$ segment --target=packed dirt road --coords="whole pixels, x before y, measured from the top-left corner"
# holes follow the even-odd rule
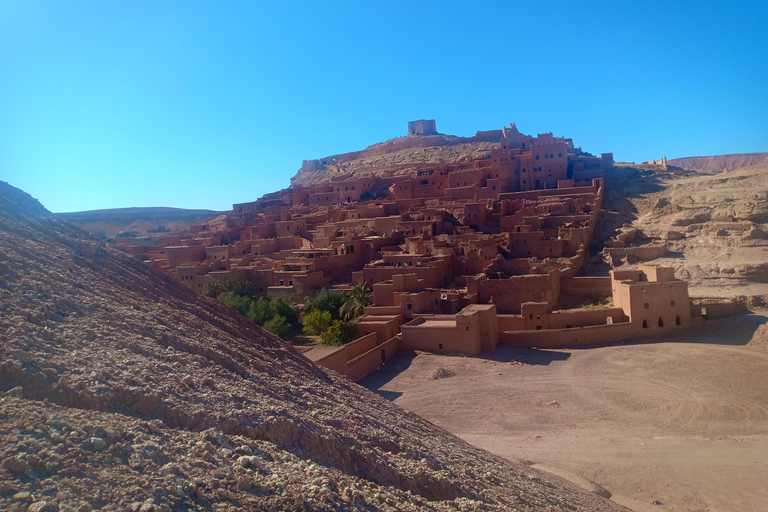
[[[706,327],[662,339],[647,338],[638,342],[572,350],[517,349],[501,346],[494,352],[475,357],[420,354],[401,355],[360,383],[479,447],[500,455],[543,465],[578,484],[579,476],[610,490],[615,501],[635,511],[765,511],[768,503],[768,310],[707,322]]]

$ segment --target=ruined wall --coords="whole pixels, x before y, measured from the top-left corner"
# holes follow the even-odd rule
[[[586,296],[594,294],[605,297],[610,296],[612,292],[611,285],[612,282],[610,276],[601,277],[576,277],[561,279],[560,285],[562,294],[581,296]]]

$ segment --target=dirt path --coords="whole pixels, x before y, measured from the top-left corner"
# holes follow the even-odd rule
[[[478,357],[424,355],[402,355],[366,380],[362,384],[474,444],[497,454],[559,468],[593,481],[613,493],[614,500],[635,510],[707,511],[764,511],[768,505],[768,353],[754,337],[765,336],[768,312],[762,311],[708,324],[706,329],[682,334],[671,340],[573,350],[545,350],[501,348]],[[438,368],[446,368],[449,378],[427,380]]]

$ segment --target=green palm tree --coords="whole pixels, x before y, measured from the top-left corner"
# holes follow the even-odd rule
[[[241,280],[230,278],[224,280],[223,285],[225,291],[231,292],[236,295],[252,298],[253,296],[252,286],[250,282],[245,280]]]
[[[212,280],[207,283],[205,289],[203,293],[204,296],[215,298],[219,295],[225,291],[223,284],[221,280]]]
[[[347,296],[339,311],[341,316],[345,321],[349,321],[363,314],[366,306],[370,305],[372,293],[367,287],[365,283],[363,284],[354,285],[352,289]]]

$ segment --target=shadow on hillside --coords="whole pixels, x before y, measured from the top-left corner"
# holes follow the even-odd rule
[[[546,366],[555,361],[565,361],[570,357],[571,353],[548,349],[541,349],[525,347],[516,347],[504,345],[499,345],[495,351],[491,353],[483,353],[476,357],[498,362],[508,362],[516,361],[524,365],[539,365]]]
[[[629,167],[618,167],[606,172],[604,176],[605,184],[605,191],[602,204],[602,213],[598,218],[593,239],[590,245],[590,254],[593,255],[603,250],[605,241],[614,236],[616,230],[624,225],[633,223],[637,218],[638,211],[631,199],[663,190],[659,176],[651,172]]]

